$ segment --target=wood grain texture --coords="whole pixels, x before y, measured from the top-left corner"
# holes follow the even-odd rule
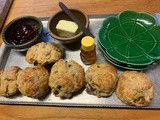
[[[5,21],[5,20],[10,9],[11,3],[12,5],[13,0],[0,0],[0,33],[1,31],[1,30]]]
[[[1,105],[0,108],[0,116],[1,120],[9,120],[13,119],[18,120],[28,120],[32,119],[41,120],[82,120],[158,120],[160,117],[160,111],[158,110],[139,110],[131,109],[133,110],[127,109],[119,109],[95,108],[83,108],[63,107],[54,107],[34,106],[23,106],[5,105]]]
[[[64,107],[42,106],[32,106],[12,105],[0,105],[0,120],[55,120],[118,120],[154,120],[159,120],[160,118],[160,110],[128,109],[95,108],[86,108]],[[68,7],[73,8],[81,9],[82,10],[88,14],[101,14],[118,13],[124,10],[130,9],[140,11],[144,11],[148,12],[152,14],[158,12],[160,12],[160,1],[158,0],[61,0],[61,1],[65,3]],[[14,0],[10,11],[6,21],[5,26],[7,24],[13,19],[20,16],[27,15],[33,15],[39,17],[49,17],[60,9],[57,4],[60,0]],[[2,42],[2,40],[0,40],[0,45]],[[1,33],[0,36],[1,38]]]

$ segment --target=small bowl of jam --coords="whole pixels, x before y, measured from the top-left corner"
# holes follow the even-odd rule
[[[19,51],[23,51],[26,50],[33,45],[41,41],[43,33],[43,26],[41,21],[37,18],[33,16],[24,16],[16,18],[9,23],[4,29],[2,34],[2,38],[6,46],[10,48],[15,49]]]

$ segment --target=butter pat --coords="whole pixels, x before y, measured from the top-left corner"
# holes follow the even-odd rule
[[[59,35],[59,36],[64,37],[71,37],[75,35],[78,29],[78,25],[74,22],[65,20],[60,20],[56,26],[57,31]]]

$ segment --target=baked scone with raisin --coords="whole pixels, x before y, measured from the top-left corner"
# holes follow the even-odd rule
[[[116,90],[116,94],[119,99],[123,102],[129,105],[140,106],[146,106],[150,104],[152,97],[153,99],[153,89],[154,89],[152,81],[150,77],[146,74],[142,72],[132,71],[126,71],[120,76]]]
[[[46,94],[48,93],[49,89],[48,83],[49,77],[49,73],[47,69],[41,66],[31,66],[33,67],[28,67],[20,71],[17,77],[17,82],[19,91],[24,95],[30,97],[34,98],[38,98],[42,97]]]
[[[56,62],[57,61],[61,58],[62,58],[63,54],[63,49],[61,45],[54,43],[45,42],[41,42],[37,44],[32,46],[33,47],[29,48],[26,54],[26,57],[25,58],[28,63],[36,65],[38,64],[41,65],[45,65]]]
[[[49,81],[49,86],[50,86],[52,90],[54,95],[57,97],[67,98],[71,98],[73,93],[77,92],[78,91],[83,87],[84,87],[85,83],[85,75],[84,68],[79,64],[73,60],[67,61],[60,59],[60,60],[56,62],[53,66],[51,70]]]
[[[17,80],[17,76],[21,69],[21,68],[17,66],[14,66],[10,67],[5,70],[1,70],[0,73],[0,94],[1,96],[5,96],[7,97],[15,95],[18,91]]]
[[[86,79],[87,84],[86,85],[86,89],[87,87],[86,91],[90,94],[94,95],[98,97],[106,97],[111,96],[113,92],[115,89],[118,78],[117,70],[116,69],[113,65],[106,63],[97,63],[93,64],[87,69],[85,77]]]

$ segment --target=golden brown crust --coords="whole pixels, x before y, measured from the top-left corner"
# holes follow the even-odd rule
[[[146,106],[150,103],[152,98],[153,98],[153,85],[152,81],[147,74],[143,73],[144,72],[130,71],[125,71],[120,77],[118,83],[116,91],[116,94],[120,100],[121,100],[125,103],[130,105],[141,106]]]
[[[106,97],[112,95],[113,92],[116,86],[117,78],[118,77],[116,68],[110,64],[106,63],[95,63],[90,66],[86,72],[86,76],[85,76],[87,84],[87,92],[90,94],[97,95],[95,96],[102,97]]]
[[[48,42],[44,43],[46,42],[43,42],[39,43],[35,45],[28,49],[27,54],[26,52],[26,56],[25,58],[28,63],[38,65],[36,64],[45,65],[56,62],[57,61],[61,58],[63,54],[63,50],[61,46],[58,44],[53,44]]]
[[[19,72],[19,71],[22,69],[17,66],[13,66],[6,69],[7,70],[2,70],[0,73],[0,95],[5,96],[11,96],[17,93],[18,92],[17,81],[17,76]]]
[[[19,72],[17,79],[18,88],[21,93],[26,96],[34,98],[39,98],[45,95],[49,90],[48,82],[49,78],[49,73],[44,67],[40,66],[36,66],[34,67],[28,67],[23,70]]]
[[[55,95],[55,96],[59,97],[63,97],[67,98],[71,97],[72,93],[76,92],[82,88],[84,86],[85,82],[85,73],[83,67],[76,62],[72,60],[68,61],[68,62],[62,59],[59,60],[59,61],[54,64],[51,70],[51,72],[49,80],[49,86],[50,86],[52,90]]]

